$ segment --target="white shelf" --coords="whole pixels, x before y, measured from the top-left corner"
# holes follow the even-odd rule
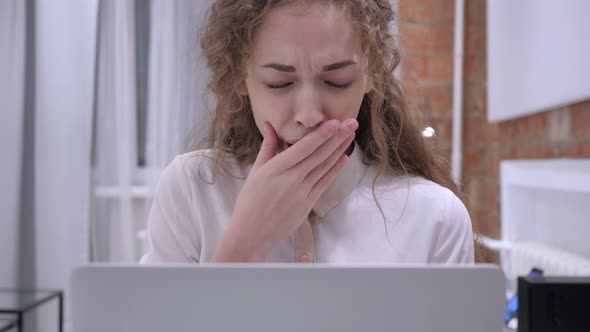
[[[501,177],[503,185],[513,185],[523,187],[564,191],[571,192],[590,192],[590,159],[546,159],[544,160],[507,160],[501,161]]]
[[[501,190],[501,242],[491,244],[495,245],[523,241],[538,242],[586,257],[590,257],[590,242],[587,237],[590,232],[590,159],[547,159],[543,160],[506,160],[501,162],[500,174]],[[509,273],[509,254],[505,252],[502,255],[502,267]]]

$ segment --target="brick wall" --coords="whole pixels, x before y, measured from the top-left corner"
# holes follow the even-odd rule
[[[486,21],[486,0],[467,0],[465,18],[464,99],[464,131],[463,188],[468,198],[467,204],[473,220],[483,234],[498,238],[500,231],[499,208],[499,162],[503,159],[590,158],[590,100],[558,109],[492,125],[487,122]],[[436,147],[450,158],[452,119],[452,57],[454,18],[454,0],[399,0],[399,36],[404,58],[402,62],[402,79],[408,93],[415,103],[424,121],[433,125],[437,132]],[[497,257],[487,254],[487,260],[495,261]]]
[[[401,76],[406,90],[421,113],[421,120],[435,128],[437,133],[436,147],[450,156],[452,131],[452,102],[453,48],[454,0],[419,0],[415,1],[399,0],[399,36],[402,54]]]

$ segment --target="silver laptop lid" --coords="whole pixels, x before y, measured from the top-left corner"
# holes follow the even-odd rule
[[[504,306],[504,276],[495,265],[455,265],[351,266],[344,267],[325,265],[201,265],[129,266],[96,265],[79,268],[72,275],[72,315],[74,331],[99,332],[221,331],[259,332],[264,331],[335,331],[342,332],[375,331],[395,331],[502,332]]]

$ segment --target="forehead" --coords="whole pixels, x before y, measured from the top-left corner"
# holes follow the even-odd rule
[[[264,19],[256,32],[251,55],[258,61],[277,60],[296,62],[306,59],[312,61],[325,61],[349,59],[359,61],[362,56],[360,38],[348,13],[337,6],[317,3],[308,5],[290,5],[273,9]]]

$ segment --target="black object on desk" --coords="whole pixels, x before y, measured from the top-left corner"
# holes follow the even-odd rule
[[[4,331],[8,331],[15,326],[19,332],[23,332],[23,324],[24,314],[53,299],[58,299],[58,327],[60,332],[63,332],[63,291],[59,290],[26,290],[0,289],[0,314],[10,314],[0,316],[0,319],[9,319],[5,322],[0,321],[0,332]]]
[[[590,308],[589,304],[590,294],[590,277],[518,277],[518,332],[590,332]]]

